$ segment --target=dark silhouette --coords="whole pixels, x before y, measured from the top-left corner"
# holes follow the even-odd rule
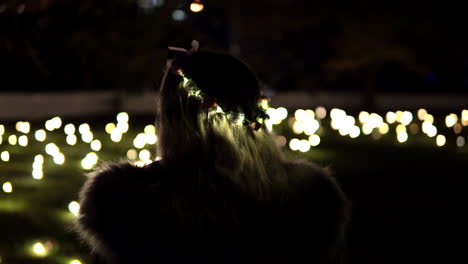
[[[264,99],[256,77],[246,65],[230,55],[194,50],[187,52],[181,52],[170,60],[161,84],[158,122],[159,154],[162,159],[140,168],[127,162],[105,165],[90,175],[80,194],[81,211],[76,225],[80,235],[91,247],[99,263],[335,263],[340,261],[340,252],[343,247],[348,208],[348,203],[342,191],[327,170],[307,161],[288,158],[276,145],[273,135],[265,126]]]

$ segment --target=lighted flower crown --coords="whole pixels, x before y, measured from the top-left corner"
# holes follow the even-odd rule
[[[173,65],[173,59],[169,59],[167,62],[168,69],[173,73],[182,77],[182,81],[179,86],[186,91],[188,97],[198,100],[208,109],[210,114],[219,113],[224,113],[229,120],[238,124],[242,124],[255,130],[259,130],[261,127],[269,117],[266,110],[269,108],[269,98],[263,96],[258,102],[253,114],[253,121],[246,118],[244,113],[237,111],[230,111],[226,113],[219,104],[218,100],[214,97],[206,95],[202,91],[197,85],[195,81],[186,76],[182,68]],[[197,40],[192,40],[192,48],[188,50],[176,47],[168,47],[170,51],[176,52],[184,56],[191,54],[198,51],[199,44]]]

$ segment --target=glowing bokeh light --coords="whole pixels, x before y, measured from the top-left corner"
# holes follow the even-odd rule
[[[3,151],[2,153],[1,151],[0,157],[2,161],[7,162],[10,160],[10,155],[8,151]]]
[[[156,129],[154,125],[147,125],[146,127],[145,125],[144,132],[146,134],[154,134],[156,133]]]
[[[0,135],[3,135],[5,132],[5,127],[2,123],[2,125],[0,125]]]
[[[111,134],[110,136],[112,141],[117,143],[121,141],[122,137],[122,133],[117,129],[114,129]]]
[[[423,109],[419,109],[417,112],[418,119],[422,121],[425,120],[425,116],[429,113],[427,113],[427,110]]]
[[[15,135],[11,135],[8,137],[8,141],[10,145],[16,145],[17,143],[17,136]]]
[[[117,114],[116,119],[118,122],[119,123],[127,123],[129,121],[129,117],[128,113],[124,112],[120,112],[122,113]]]
[[[308,140],[302,139],[304,140],[300,140],[299,151],[302,152],[308,152],[310,149],[311,145]]]
[[[177,9],[173,11],[172,16],[173,20],[177,21],[181,21],[185,20],[187,16],[185,12],[186,11],[180,10],[182,9]]]
[[[443,135],[437,135],[436,140],[437,147],[438,146],[440,147],[445,145],[446,143],[446,137]]]
[[[101,142],[97,139],[96,139],[92,141],[90,147],[91,145],[91,149],[95,151],[100,151],[102,147],[102,146]]]
[[[58,147],[55,143],[48,143],[45,148],[46,153],[52,156],[54,156],[59,153],[60,153],[60,149]]]
[[[404,111],[401,116],[400,121],[400,123],[406,126],[410,124],[413,119],[413,117],[412,113],[408,111]]]
[[[74,125],[70,123],[71,124],[67,124],[64,128],[64,130],[65,134],[70,135],[75,133],[76,131],[76,129]]]
[[[390,111],[391,112],[387,112],[386,115],[386,119],[387,123],[392,124],[396,122],[397,116],[395,113]]]
[[[324,119],[326,117],[327,113],[326,108],[322,106],[318,106],[317,108],[316,106],[315,113],[317,118],[320,119]]]
[[[69,262],[71,263],[68,264],[82,264],[82,262],[76,259],[75,259]]]
[[[415,135],[419,132],[419,128],[418,124],[414,123],[412,123],[411,125],[410,123],[409,129],[410,133],[414,135]]]
[[[191,2],[190,9],[191,11],[197,13],[197,12],[201,12],[204,8],[204,5],[202,3],[198,2],[193,2],[192,4]]]
[[[359,137],[359,136],[361,132],[359,127],[357,126],[352,126],[349,132],[349,136],[354,139],[355,138]]]
[[[43,243],[38,242],[33,245],[33,254],[39,257],[43,257],[47,256],[48,252],[47,248],[42,244]]]
[[[318,146],[320,144],[321,140],[320,136],[319,136],[315,134],[314,134],[310,136],[308,140],[311,146]]]
[[[144,147],[146,143],[146,135],[142,133],[139,133],[135,138],[133,141],[133,143],[134,147],[140,149]]]
[[[54,155],[53,158],[54,163],[58,164],[59,165],[63,165],[65,162],[65,157],[63,153],[58,153]]]
[[[404,132],[406,132],[406,127],[404,125],[400,124],[398,126],[397,124],[396,131],[397,133]]]
[[[463,128],[463,126],[459,123],[458,123],[454,125],[453,130],[454,128],[454,133],[456,134],[460,134],[462,132]]]
[[[19,137],[18,140],[18,144],[23,147],[26,147],[28,144],[28,137],[25,135],[23,135]]]
[[[296,138],[294,138],[290,140],[289,145],[290,149],[294,151],[295,151],[299,150],[300,146],[300,140]]]
[[[81,138],[83,142],[90,143],[91,143],[94,137],[93,133],[91,131],[87,131],[83,133],[82,134]]]
[[[382,135],[386,135],[384,134],[388,133],[389,129],[389,125],[387,123],[383,123],[378,127],[379,133],[381,133]]]
[[[80,215],[79,214],[80,208],[80,204],[78,203],[79,202],[73,201],[69,203],[68,208],[71,213],[76,216]]]
[[[151,153],[146,149],[144,149],[140,151],[138,155],[140,159],[141,160],[146,161],[150,160],[151,156]]]
[[[83,134],[90,131],[90,127],[89,124],[85,123],[84,123],[80,125],[78,129],[79,133],[82,134]]]
[[[408,139],[408,135],[406,131],[402,131],[402,132],[397,133],[397,138],[398,142],[403,143],[407,141]]]
[[[429,114],[427,114],[424,116],[424,120],[425,122],[434,123],[434,119],[433,115]]]
[[[360,122],[360,123],[365,124],[363,123],[367,123],[369,117],[369,113],[365,111],[361,111],[359,114],[358,118]]]
[[[3,182],[2,188],[5,193],[9,193],[13,192],[13,184],[12,186],[11,182],[5,182],[4,184]]]
[[[72,146],[76,144],[77,143],[77,139],[76,135],[72,134],[70,136],[69,134],[66,138],[66,141],[68,145],[72,145]]]
[[[41,142],[45,141],[46,137],[46,131],[42,129],[35,131],[35,138],[36,140]]]
[[[41,163],[41,164],[44,163],[44,156],[40,154],[39,154],[35,156],[34,161],[34,162]]]
[[[24,133],[26,134],[30,132],[30,124],[31,123],[27,122],[20,121],[16,123],[15,127],[18,132]]]
[[[43,177],[43,171],[38,169],[34,169],[32,172],[32,177],[37,180],[41,180]]]
[[[134,149],[129,149],[127,152],[127,157],[129,160],[133,160],[132,161],[137,159],[138,157],[138,152]]]
[[[105,129],[106,133],[111,134],[112,132],[116,127],[117,126],[113,123],[108,123],[105,127]]]

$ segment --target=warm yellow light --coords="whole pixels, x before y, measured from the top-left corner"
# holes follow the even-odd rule
[[[304,132],[304,123],[300,121],[296,121],[295,123],[294,121],[293,127],[293,129],[292,127],[294,133],[296,134],[300,134]]]
[[[37,180],[41,180],[43,177],[43,171],[39,169],[34,169],[32,172],[32,177]]]
[[[146,143],[146,135],[142,133],[139,133],[135,138],[133,141],[133,144],[136,148],[140,149],[144,147]]]
[[[0,157],[2,161],[7,162],[10,160],[10,155],[8,151],[3,151],[0,155]]]
[[[276,109],[276,113],[277,113],[279,119],[283,120],[287,118],[288,114],[288,113],[287,109],[283,107],[280,107]]]
[[[80,215],[79,214],[80,208],[80,204],[78,203],[79,202],[73,201],[69,203],[68,208],[71,213],[76,216]]]
[[[100,151],[102,146],[101,142],[97,139],[96,139],[92,141],[91,144],[91,149],[95,151]]]
[[[23,135],[18,138],[18,142],[20,146],[25,147],[28,145],[28,137],[25,135]]]
[[[156,144],[157,140],[157,136],[154,134],[145,134],[146,143],[151,145]]]
[[[388,133],[389,129],[389,125],[386,123],[382,123],[378,128],[379,132],[383,135],[387,133]]]
[[[96,165],[98,161],[98,157],[96,153],[92,152],[89,152],[81,162],[82,168],[83,168],[87,170],[92,169],[94,165]]]
[[[418,117],[418,119],[422,121],[425,120],[425,115],[427,115],[427,110],[423,109],[419,109],[417,113]]]
[[[58,147],[55,143],[48,143],[45,148],[46,153],[52,156],[54,156],[59,153],[60,153],[60,149]]]
[[[36,140],[41,142],[45,141],[46,137],[46,131],[42,129],[35,131],[35,138]]]
[[[361,111],[359,114],[358,118],[359,120],[362,124],[367,123],[367,121],[369,117],[369,113],[365,111]]]
[[[427,122],[432,123],[434,122],[434,118],[433,115],[429,114],[426,114],[424,117],[424,121]]]
[[[138,152],[136,150],[132,149],[131,149],[127,151],[127,157],[129,160],[133,160],[132,161],[137,159],[138,157]]]
[[[316,146],[320,144],[321,139],[318,135],[314,134],[309,137],[309,142],[311,146]]]
[[[407,132],[403,131],[398,133],[397,134],[397,138],[398,142],[403,143],[407,141],[408,137],[408,136]]]
[[[1,125],[0,126],[0,136],[4,134],[5,132],[5,128],[3,124]]]
[[[389,124],[393,124],[395,121],[396,123],[397,115],[393,112],[387,112],[386,115],[386,120]]]
[[[334,108],[332,109],[331,109],[330,113],[330,117],[333,119],[338,119],[343,117],[346,116],[346,112],[343,110],[335,108]]]
[[[113,123],[108,123],[105,127],[105,129],[106,133],[111,134],[112,132],[116,127],[117,126]]]
[[[204,5],[202,3],[198,2],[192,2],[190,6],[190,10],[193,12],[200,12],[204,9]]]
[[[306,112],[302,109],[297,109],[294,116],[297,121],[303,121],[307,120],[307,116]]]
[[[153,125],[147,125],[146,127],[145,125],[144,132],[146,134],[155,134],[156,132],[155,126]]]
[[[87,131],[81,134],[83,135],[81,137],[83,142],[90,143],[92,142],[94,134],[93,136],[93,133],[91,131]]]
[[[468,124],[468,110],[462,110],[461,117],[462,121],[461,119],[461,122],[463,126],[467,126]]]
[[[318,106],[315,110],[316,117],[319,119],[324,119],[326,116],[327,112],[325,108],[326,107],[320,106]]]
[[[3,190],[5,193],[9,193],[13,192],[13,187],[11,183],[9,182],[5,182],[2,186]]]
[[[445,145],[446,141],[446,139],[444,135],[437,135],[436,140],[437,147],[438,146],[440,147]]]
[[[319,129],[320,125],[318,121],[314,119],[312,119],[312,120],[306,123],[305,123],[303,128],[306,135],[311,135],[313,134]]]
[[[78,129],[80,134],[83,134],[90,131],[90,127],[89,124],[85,123],[84,123],[80,125]]]
[[[40,163],[40,164],[44,163],[44,156],[40,154],[39,154],[35,156],[34,161],[35,162]]]
[[[362,131],[364,135],[368,135],[372,133],[373,129],[373,127],[369,124],[367,123],[362,126]]]
[[[427,133],[428,136],[430,137],[434,137],[437,133],[437,129],[436,127],[432,125],[432,126],[429,127]]]
[[[33,252],[36,256],[43,257],[47,255],[47,249],[42,243],[38,242],[33,245]]]
[[[74,260],[73,260],[68,264],[82,264],[81,261],[80,261],[76,259]]]
[[[11,135],[8,137],[8,141],[10,145],[16,145],[17,143],[17,136],[15,135]]]
[[[396,132],[398,133],[402,132],[406,132],[406,127],[404,125],[400,124],[396,127]]]
[[[300,146],[300,140],[296,138],[294,138],[290,140],[289,146],[291,150],[295,151],[299,150]]]
[[[139,156],[140,160],[146,161],[150,160],[151,156],[151,154],[148,150],[144,149],[139,152]]]

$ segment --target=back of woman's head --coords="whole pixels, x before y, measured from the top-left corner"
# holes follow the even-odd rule
[[[206,165],[213,168],[219,173],[226,173],[231,179],[246,177],[248,181],[256,181],[260,178],[266,181],[267,167],[281,160],[281,154],[265,125],[268,116],[266,113],[267,101],[262,95],[262,90],[255,74],[246,64],[231,55],[207,51],[183,52],[169,61],[160,89],[159,133],[160,139],[158,149],[164,162],[176,163],[186,160],[195,161],[198,167]]]

